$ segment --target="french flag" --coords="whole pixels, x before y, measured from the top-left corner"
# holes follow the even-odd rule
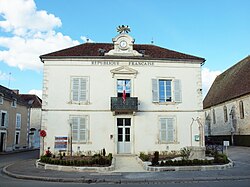
[[[123,102],[125,105],[126,97],[126,83],[124,81],[123,90],[123,95],[122,96]]]

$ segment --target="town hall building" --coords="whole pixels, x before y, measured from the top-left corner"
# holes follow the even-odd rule
[[[42,117],[42,125],[41,129],[47,131],[44,140],[44,149],[50,148],[51,152],[56,153],[60,151],[76,154],[80,152],[84,154],[91,153],[97,153],[105,147],[106,153],[119,154],[138,154],[142,152],[166,151],[179,150],[185,146],[204,147],[203,128],[201,121],[203,107],[202,102],[202,92],[201,67],[206,59],[166,49],[152,44],[135,44],[133,38],[127,33],[131,30],[126,26],[118,26],[119,35],[112,39],[113,43],[86,43],[40,56],[44,66]]]

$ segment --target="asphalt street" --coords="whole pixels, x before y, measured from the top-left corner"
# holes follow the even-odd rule
[[[104,183],[98,184],[90,184],[93,186],[140,186],[144,185],[151,186],[197,186],[202,184],[202,186],[249,186],[250,182],[250,147],[230,147],[228,151],[228,155],[235,163],[235,167],[226,170],[206,171],[159,172],[135,173],[119,173],[115,175],[109,175],[94,173],[59,172],[34,168],[34,162],[38,157],[38,151],[33,151],[4,155],[0,155],[0,165],[1,169],[5,166],[16,162],[10,170],[20,174],[28,174],[32,175],[65,178],[80,178],[103,179],[105,180],[116,181],[111,184]],[[16,186],[20,187],[25,186],[25,187],[34,186],[38,187],[41,186],[84,186],[89,184],[78,183],[44,182],[46,181],[25,180],[12,178],[1,173],[0,178],[0,187],[8,186],[9,187]],[[138,182],[146,179],[150,179],[151,182]],[[18,165],[18,169],[14,167]],[[28,173],[23,173],[24,171]],[[22,169],[26,168],[26,170]]]

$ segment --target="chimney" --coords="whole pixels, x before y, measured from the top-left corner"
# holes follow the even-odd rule
[[[19,95],[19,90],[17,88],[16,90],[12,90],[15,94]]]

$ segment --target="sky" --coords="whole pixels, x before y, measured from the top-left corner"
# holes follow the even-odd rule
[[[155,45],[207,59],[202,68],[203,96],[205,96],[215,77],[250,54],[250,13],[249,15],[250,4],[250,0],[104,0],[0,0],[0,84],[11,89],[19,89],[21,93],[29,93],[36,94],[41,97],[42,92],[43,64],[38,57],[41,55],[83,43],[85,43],[87,38],[92,42],[103,42],[112,43],[112,39],[117,35],[116,27],[120,25],[128,25],[131,29],[130,35],[135,39],[135,43],[140,44],[150,44],[152,40]]]

